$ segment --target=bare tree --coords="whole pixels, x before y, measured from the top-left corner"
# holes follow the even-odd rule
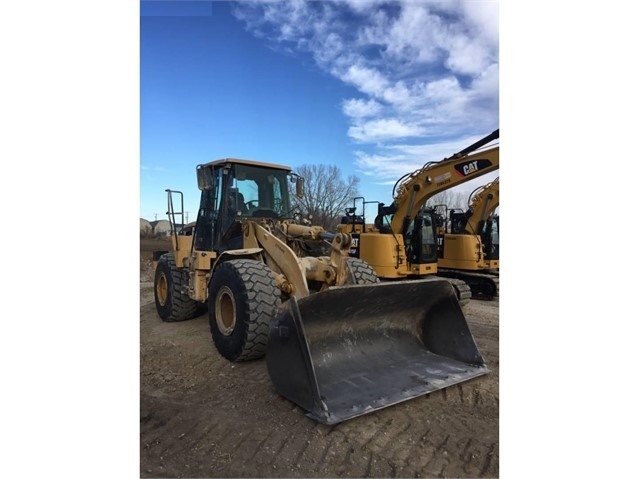
[[[340,168],[334,165],[316,164],[310,165],[306,164],[296,168],[296,172],[304,178],[305,182],[303,198],[294,197],[295,206],[299,209],[304,217],[312,218],[312,223],[323,227],[328,231],[335,231],[347,207],[352,205],[353,198],[359,196],[359,178],[350,174],[347,179],[343,180]]]
[[[465,211],[468,207],[468,193],[450,190],[445,190],[431,197],[427,202],[427,206],[434,207],[437,205],[446,205],[448,210],[455,208],[456,209],[461,209]]]
[[[449,212],[454,209],[465,211],[468,209],[468,193],[458,191],[454,191],[449,189],[438,193],[428,200],[426,206],[434,208],[436,213],[439,214],[444,222],[443,226],[449,231],[451,227]]]

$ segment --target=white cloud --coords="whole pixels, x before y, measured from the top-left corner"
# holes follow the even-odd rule
[[[401,138],[419,136],[424,133],[423,128],[417,125],[406,123],[396,119],[393,118],[389,119],[380,119],[364,122],[363,124],[350,127],[348,131],[348,136],[359,142],[375,142]]]
[[[347,5],[351,9],[355,12],[362,14],[367,12],[376,11],[379,6],[389,2],[386,0],[343,0],[343,3]]]
[[[353,85],[363,93],[373,96],[381,96],[388,83],[387,79],[377,71],[374,69],[357,65],[352,65],[344,72],[340,76],[342,80]]]
[[[475,38],[464,36],[456,36],[450,40],[450,48],[448,57],[446,61],[446,66],[453,72],[468,75],[477,75],[482,73],[487,67],[493,63],[492,58],[491,50]]]
[[[412,159],[400,152],[392,155],[389,151],[385,154],[369,154],[362,151],[355,152],[357,166],[360,168],[365,176],[369,177],[368,180],[379,185],[393,185],[401,176],[422,166],[413,157]]]
[[[343,102],[342,109],[345,115],[352,118],[359,119],[376,115],[381,111],[382,105],[373,99],[366,100],[358,99],[348,99]]]
[[[400,80],[392,86],[385,88],[382,94],[382,98],[388,103],[399,110],[410,110],[411,106],[415,104],[415,100],[418,100],[419,96],[419,89],[422,85],[415,85],[412,90],[407,86],[403,80]]]
[[[391,24],[388,34],[382,31],[380,41],[386,44],[388,53],[399,60],[406,60],[418,63],[430,64],[445,54],[441,46],[441,39],[445,34],[445,25],[439,17],[431,13],[426,5],[414,4],[406,4],[402,10],[398,19]]]
[[[161,172],[168,171],[167,168],[166,168],[162,166],[148,166],[142,164],[141,163],[140,168],[142,171],[152,171]]]
[[[499,40],[499,4],[498,0],[485,0],[480,2],[476,1],[469,1],[461,3],[461,7],[463,10],[465,20],[473,27],[480,36],[492,46],[497,48]]]
[[[338,62],[344,48],[343,41],[339,34],[329,32],[318,47],[314,49],[314,55],[315,59],[319,65],[329,65],[332,63]]]
[[[357,0],[310,2],[302,0],[265,2],[239,2],[235,4],[235,13],[254,34],[270,39],[274,45],[311,54],[320,68],[359,91],[361,98],[342,100],[342,111],[351,122],[346,134],[357,143],[369,144],[374,153],[354,152],[357,165],[364,174],[371,174],[381,181],[389,181],[401,166],[419,162],[409,154],[411,149],[420,147],[394,145],[403,151],[389,156],[394,144],[421,141],[425,148],[439,149],[450,155],[454,150],[448,149],[452,137],[457,144],[474,135],[480,138],[499,126],[499,67],[498,58],[499,22],[498,1],[446,0],[403,1]]]
[[[491,132],[487,130],[486,134],[467,136],[453,140],[429,144],[401,144],[381,145],[376,153],[367,153],[362,150],[355,152],[357,167],[367,176],[374,177],[375,184],[393,184],[401,177],[423,167],[426,163],[440,161],[451,156],[479,140]],[[474,180],[473,187],[491,181],[482,177]],[[491,179],[498,176],[497,172]],[[490,177],[486,174],[485,178]]]

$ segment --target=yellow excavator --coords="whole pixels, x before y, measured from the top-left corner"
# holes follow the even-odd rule
[[[467,234],[471,235],[475,234],[480,236],[484,251],[484,261],[486,270],[490,272],[498,272],[499,268],[499,215],[493,214],[499,205],[499,177],[491,182],[476,189],[469,197],[469,206],[457,227]],[[456,223],[451,222],[451,226]]]
[[[183,195],[181,191],[168,190],[168,215],[172,228],[172,251],[155,251],[155,306],[162,321],[188,320],[207,310],[212,339],[219,354],[229,361],[245,361],[266,356],[267,371],[277,392],[307,411],[310,418],[326,424],[333,424],[486,374],[488,370],[474,340],[452,286],[448,280],[381,283],[373,268],[363,260],[348,255],[353,239],[349,233],[331,233],[306,223],[293,213],[288,185],[294,185],[297,196],[303,196],[303,179],[283,165],[228,158],[196,166],[197,183],[201,193],[197,221],[178,230],[184,217]],[[471,168],[483,168],[484,160],[478,159],[460,170],[467,175]]]
[[[448,210],[444,204],[435,206],[436,211],[443,210],[440,231],[438,235],[439,243],[438,276],[462,280],[470,286],[474,298],[493,299],[499,295],[499,238],[498,233],[499,217],[492,214],[499,205],[499,177],[495,180],[474,190],[469,197],[469,205],[466,211],[455,209]]]
[[[371,266],[379,277],[387,280],[413,278],[436,278],[440,269],[438,227],[439,216],[434,208],[425,207],[427,202],[434,195],[496,170],[499,168],[499,129],[450,157],[436,162],[428,162],[421,168],[400,178],[393,189],[394,202],[388,206],[378,202],[378,213],[373,225],[367,225],[364,216],[353,215],[355,208],[351,208],[338,227],[338,232],[351,234],[352,242],[349,252],[351,257],[362,259]],[[458,299],[463,304],[470,296],[473,286],[450,275],[446,275],[457,293]]]

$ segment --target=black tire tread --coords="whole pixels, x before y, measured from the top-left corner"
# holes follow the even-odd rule
[[[196,317],[201,310],[198,302],[189,297],[186,289],[188,285],[188,280],[185,276],[186,271],[177,267],[174,253],[165,253],[159,258],[157,268],[161,268],[160,264],[164,263],[169,267],[171,276],[170,281],[169,301],[171,301],[171,308],[170,315],[161,319],[166,322],[174,322],[188,320]],[[157,305],[157,296],[156,298],[156,307]]]
[[[349,272],[349,278],[348,282],[351,284],[371,284],[380,283],[380,280],[372,267],[368,263],[361,259],[357,258],[347,258],[347,264]]]
[[[223,263],[219,268],[232,268],[244,283],[244,288],[239,299],[248,305],[249,315],[246,333],[240,355],[234,358],[226,358],[234,361],[245,361],[258,359],[264,356],[266,350],[270,321],[281,302],[281,292],[277,287],[271,270],[262,262],[249,259],[238,259]],[[214,314],[214,306],[210,305],[208,309],[212,309],[210,314]]]

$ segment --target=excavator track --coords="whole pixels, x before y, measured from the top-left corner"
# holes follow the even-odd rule
[[[472,296],[472,292],[470,286],[464,281],[459,279],[451,278],[447,278],[450,283],[452,284],[456,294],[459,302],[462,307],[469,303]]]
[[[458,280],[466,283],[469,288],[474,299],[485,299],[492,300],[499,296],[499,275],[459,271],[458,270],[438,268],[437,275],[445,278],[449,280]]]
[[[455,293],[461,307],[463,307],[468,304],[472,296],[472,292],[470,286],[464,281],[460,279],[452,278],[445,278],[453,286]],[[431,276],[423,279],[438,280],[443,278],[437,277],[433,277]]]

